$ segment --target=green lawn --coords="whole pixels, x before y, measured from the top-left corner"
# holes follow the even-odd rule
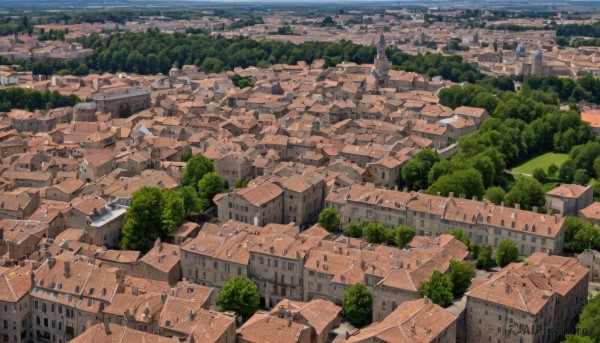
[[[536,156],[524,162],[520,165],[516,167],[512,168],[512,173],[518,174],[522,174],[531,175],[534,169],[538,168],[542,168],[546,173],[548,167],[553,163],[560,167],[568,158],[568,154],[562,154],[554,153],[550,152],[545,154]]]

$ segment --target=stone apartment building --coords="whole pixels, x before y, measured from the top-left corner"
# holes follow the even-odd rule
[[[257,226],[263,226],[269,223],[281,223],[283,219],[283,189],[276,184],[271,182],[266,182],[259,185],[249,185],[248,187],[223,194],[219,194],[213,199],[218,209],[218,216],[221,221],[234,220],[239,221]]]
[[[238,234],[208,234],[201,231],[195,239],[181,246],[181,276],[205,286],[220,289],[226,281],[233,277],[240,275],[247,277],[249,276],[248,272],[249,254],[248,249],[253,243],[253,231],[238,231]]]
[[[576,256],[579,263],[589,268],[590,270],[590,282],[594,282],[600,280],[600,252],[593,250],[589,250],[587,249],[580,254]]]
[[[13,269],[6,269],[0,272],[0,342],[6,342],[25,343],[31,341],[31,305],[31,298],[29,292],[31,288],[33,278],[32,263]]]
[[[332,343],[354,343],[395,342],[399,343],[426,342],[451,343],[456,342],[457,321],[457,317],[447,310],[433,303],[427,299],[420,299],[403,302],[401,307],[397,308],[389,315],[382,320],[352,333],[348,333],[344,336],[338,336]]]
[[[550,342],[558,342],[560,335],[545,332],[544,329],[570,330],[582,306],[587,303],[587,295],[589,269],[578,263],[576,259],[558,256],[552,256],[542,253],[535,253],[524,262],[510,264],[497,273],[484,280],[474,280],[472,289],[466,293],[466,316],[467,342]]]
[[[373,321],[380,321],[392,312],[404,301],[420,298],[419,288],[421,281],[426,281],[435,267],[445,273],[449,259],[464,260],[469,256],[467,249],[461,242],[448,235],[437,237],[415,237],[409,245],[410,251],[386,246],[366,247],[352,245],[360,242],[353,242],[349,239],[345,242],[322,241],[308,253],[304,266],[304,294],[305,300],[324,298],[341,305],[347,288],[357,283],[363,283],[370,288],[373,296]]]
[[[89,239],[89,243],[100,246],[118,246],[120,231],[125,221],[126,208],[115,203],[107,203],[104,199],[97,197],[76,198],[71,204],[70,208],[64,212],[64,221],[67,227],[83,228]]]
[[[116,269],[98,266],[80,258],[74,258],[62,255],[48,259],[35,274],[33,287],[31,291],[32,305],[32,333],[35,341],[44,342],[65,343],[85,332],[89,326],[103,321],[102,310],[110,303],[117,292],[122,291],[123,285],[123,274]]]
[[[203,341],[221,343],[235,343],[235,317],[229,314],[209,310],[212,289],[184,281],[170,288],[160,287],[153,289],[143,289],[136,286],[126,286],[124,292],[116,294],[111,304],[104,309],[104,322],[128,327],[135,330],[139,333],[153,333],[165,337],[174,338],[180,341],[197,339]]]
[[[378,186],[383,186],[389,188],[397,187],[398,183],[401,178],[401,167],[409,161],[409,156],[399,156],[393,157],[389,156],[375,162],[367,163],[366,168],[366,174],[365,181],[372,183]]]
[[[4,219],[0,221],[0,256],[6,254],[9,259],[17,260],[26,258],[30,254],[35,252],[40,240],[45,237],[55,237],[57,232],[50,232],[48,224],[36,221]]]
[[[255,314],[252,320],[247,322],[237,330],[237,343],[260,343],[265,341],[265,335],[270,336],[270,341],[282,342],[305,343],[311,343],[311,328],[307,325],[294,322],[288,319],[270,316],[267,314]]]
[[[47,188],[45,194],[45,199],[57,201],[69,202],[82,190],[86,183],[78,179],[70,179]]]
[[[330,336],[335,328],[339,327],[341,320],[340,316],[342,308],[329,301],[322,299],[316,299],[309,302],[300,302],[287,299],[280,302],[274,306],[268,315],[287,319],[297,323],[311,327],[311,342],[316,343],[324,343],[330,341]]]
[[[593,203],[586,207],[578,211],[578,215],[582,220],[586,220],[594,222],[596,225],[600,225],[600,203],[598,202],[593,202]]]
[[[176,284],[181,278],[180,255],[180,251],[179,246],[161,242],[158,237],[153,248],[140,259],[131,264],[131,269],[126,273],[135,277],[151,280],[158,280],[166,282],[172,285]]]
[[[33,188],[43,188],[51,186],[53,181],[53,175],[50,173],[34,171],[16,171],[12,172],[6,172],[1,175],[5,178],[14,181],[14,187]]]
[[[284,299],[299,300],[303,299],[302,283],[304,255],[303,246],[302,242],[294,237],[284,234],[277,234],[275,235],[263,235],[250,249],[250,257],[248,266],[250,279],[257,284],[261,297],[261,305],[271,308]]]
[[[406,250],[384,246],[367,246],[362,240],[350,239],[343,241],[327,240],[328,234],[324,229],[315,226],[299,234],[298,227],[275,225],[258,227],[231,221],[220,227],[207,223],[197,237],[181,246],[181,258],[182,276],[194,282],[219,289],[228,279],[238,275],[246,276],[258,285],[262,306],[271,307],[285,299],[296,301],[310,301],[316,299],[326,299],[341,305],[347,288],[357,283],[364,283],[371,289],[373,296],[373,320],[381,320],[397,308],[402,301],[420,298],[419,286],[422,281],[426,281],[435,267],[445,273],[450,259],[463,260],[469,256],[466,246],[450,235],[442,235],[438,237],[415,237]]]
[[[283,206],[282,223],[295,223],[302,228],[306,228],[317,221],[319,214],[322,210],[324,201],[326,184],[322,175],[317,173],[312,174],[294,175],[275,181],[283,190]]]
[[[5,192],[0,195],[0,218],[5,219],[25,219],[32,215],[39,207],[41,201],[39,189],[18,189],[11,192]]]
[[[132,89],[127,89],[123,91],[104,94],[100,93],[93,96],[93,100],[97,110],[103,113],[110,113],[114,118],[125,117],[138,112],[151,106],[151,98],[150,93],[142,89],[136,88]]]
[[[521,255],[528,255],[537,252],[547,252],[553,254],[560,254],[563,248],[564,232],[564,218],[559,215],[549,215],[521,210],[517,204],[514,208],[495,205],[484,200],[457,198],[451,192],[448,198],[416,192],[408,192],[380,189],[371,184],[363,185],[354,184],[348,188],[342,188],[330,192],[327,197],[325,206],[337,208],[342,218],[342,227],[352,220],[365,221],[374,221],[390,227],[407,225],[415,229],[418,235],[436,236],[444,232],[460,228],[467,234],[470,240],[484,245],[489,244],[495,249],[501,240],[509,239],[518,244]]]
[[[419,289],[421,283],[427,281],[435,268],[446,274],[448,270],[450,260],[464,261],[470,256],[466,246],[461,242],[449,235],[442,235],[436,238],[417,236],[406,246],[411,252],[407,254],[402,250],[386,247],[378,247],[380,256],[384,256],[389,252],[390,267],[386,268],[379,276],[374,273],[367,281],[372,282],[373,306],[373,321],[381,321],[388,316],[405,301],[417,299],[421,296]],[[370,274],[367,269],[366,274]]]
[[[594,197],[593,193],[594,187],[593,185],[583,186],[572,184],[562,184],[546,193],[546,208],[551,209],[562,215],[577,215],[579,211],[589,206],[594,201]]]
[[[250,176],[252,171],[252,162],[249,158],[242,154],[230,153],[220,158],[215,161],[217,173],[226,181],[231,188],[237,180],[243,180]]]
[[[324,197],[326,184],[323,176],[317,172],[312,174],[294,175],[287,177],[274,177],[263,182],[252,183],[245,188],[235,190],[229,193],[220,194],[215,197],[215,202],[218,208],[219,219],[223,221],[234,220],[258,226],[263,226],[269,223],[287,224],[294,223],[304,228],[317,221],[319,214],[323,207]]]
[[[87,180],[94,181],[108,174],[115,169],[116,165],[112,156],[104,154],[94,154],[96,155],[87,156],[81,160],[79,168],[79,176],[81,180]]]

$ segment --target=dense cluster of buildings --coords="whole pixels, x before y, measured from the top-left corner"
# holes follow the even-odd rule
[[[490,116],[483,108],[442,106],[435,92],[453,82],[411,72],[392,70],[385,54],[386,44],[407,44],[422,49],[431,38],[431,32],[409,25],[378,36],[374,64],[341,63],[326,69],[324,60],[265,68],[241,68],[218,74],[204,74],[194,65],[174,66],[168,75],[112,74],[42,78],[0,70],[0,84],[78,95],[83,101],[75,106],[30,112],[16,109],[0,114],[0,342],[106,342],[139,340],[234,343],[271,342],[487,342],[506,341],[554,342],[555,336],[514,336],[510,325],[554,327],[571,323],[587,299],[588,269],[572,258],[562,257],[567,213],[600,222],[600,209],[593,201],[593,187],[562,185],[548,192],[546,206],[557,214],[529,211],[451,193],[448,197],[398,190],[401,169],[417,152],[429,147],[444,159],[458,152],[457,140],[477,129]],[[185,163],[181,158],[189,153],[209,158],[227,184],[227,192],[215,196],[216,217],[201,225],[186,221],[145,253],[117,249],[131,195],[145,186],[177,190]],[[496,248],[504,238],[515,242],[526,261],[509,265],[483,279],[476,279],[463,300],[446,310],[421,297],[420,286],[437,269],[446,273],[451,260],[472,262],[468,247],[446,232],[461,228],[471,241]],[[333,235],[315,224],[324,207],[333,207],[341,217],[341,229],[352,221],[380,223],[390,228],[408,224],[418,234],[403,248],[369,244],[363,240]],[[242,275],[257,284],[261,306],[266,308],[242,324],[235,314],[216,311],[216,295],[228,279]],[[366,284],[373,296],[372,325],[358,330],[342,324],[341,309],[345,290],[358,283]],[[539,52],[529,61],[523,44],[517,50],[518,74],[545,75],[554,73]],[[131,30],[150,25],[178,30],[187,23],[154,18],[129,25]],[[476,32],[460,31],[464,42],[476,46],[484,37]],[[240,89],[230,79],[236,74],[251,80],[253,86]],[[84,34],[93,27],[80,24],[68,28],[74,34]],[[270,23],[239,29],[250,35]],[[448,37],[442,22],[432,26],[441,37]],[[212,27],[220,22],[204,19],[197,24]],[[234,189],[234,183],[249,180],[247,187]],[[405,43],[401,35],[419,35]]]
[[[434,268],[446,273],[450,260],[469,261],[470,255],[466,246],[451,235],[416,236],[403,248],[367,244],[364,240],[334,236],[317,225],[303,231],[293,225],[272,224],[256,226],[234,221],[223,224],[206,223],[200,230],[190,230],[191,223],[186,223],[170,236],[170,240],[181,234],[189,236],[181,246],[158,241],[149,253],[138,260],[139,252],[95,249],[82,241],[71,228],[55,240],[46,239],[36,252],[15,266],[0,268],[0,338],[9,342],[102,342],[129,337],[142,337],[155,342],[170,337],[189,342],[245,343],[270,341],[311,343],[334,342],[444,342],[519,341],[512,329],[535,327],[568,329],[587,300],[589,269],[571,258],[534,252],[525,262],[514,263],[484,278],[476,278],[462,301],[445,310],[423,298],[419,290],[421,282],[427,281]],[[247,277],[259,287],[261,307],[272,308],[268,313],[260,311],[241,325],[234,313],[213,311],[218,291],[228,279],[239,275]],[[373,324],[359,330],[341,324],[342,299],[347,288],[358,283],[366,284],[373,296],[372,310]],[[556,336],[537,331],[526,340],[555,342]],[[176,270],[173,278],[169,270]]]

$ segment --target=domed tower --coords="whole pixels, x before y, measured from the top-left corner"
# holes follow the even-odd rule
[[[385,38],[382,32],[377,43],[377,55],[374,61],[374,76],[377,80],[380,87],[385,87],[385,79],[389,70],[391,66],[389,62],[385,53]]]
[[[542,52],[539,48],[534,54],[532,58],[532,68],[531,75],[539,76],[543,75],[542,74],[543,59]]]
[[[515,53],[515,75],[522,75],[526,74],[525,67],[525,58],[527,54],[525,47],[522,43],[521,43],[517,45]]]
[[[527,53],[525,47],[521,42],[517,47],[516,50],[516,58],[522,58],[527,56]]]
[[[169,72],[169,76],[172,77],[176,77],[180,75],[179,63],[176,60],[173,64],[173,65]]]

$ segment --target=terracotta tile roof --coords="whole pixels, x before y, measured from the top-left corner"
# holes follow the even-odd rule
[[[551,190],[546,193],[548,195],[560,197],[565,198],[577,198],[584,194],[584,193],[593,186],[582,186],[574,184],[562,184]]]
[[[338,342],[358,342],[371,341],[394,342],[400,343],[405,342],[409,343],[426,342],[430,342],[455,322],[457,318],[453,314],[439,306],[432,303],[429,300],[423,299],[404,302],[395,310],[382,321],[371,325],[358,331],[345,340],[341,340]]]
[[[578,263],[576,259],[558,256],[550,256],[544,253],[535,253],[527,259],[528,263],[513,263],[507,266],[497,273],[492,275],[486,282],[478,282],[478,286],[466,293],[468,297],[473,297],[536,315],[550,300],[556,294],[565,295],[583,279],[589,274],[589,269]]]
[[[583,216],[588,219],[593,219],[600,220],[600,202],[594,202],[585,208],[579,211],[579,214]]]
[[[267,343],[278,343],[287,342],[291,343],[304,341],[308,338],[310,340],[311,331],[309,326],[293,322],[291,319],[286,319],[275,317],[262,313],[257,313],[251,318],[241,327],[237,331],[238,337],[246,342]]]
[[[174,268],[179,268],[180,257],[179,252],[179,246],[160,242],[162,243],[156,243],[154,247],[145,255],[139,260],[161,271],[166,272],[170,272]]]
[[[10,303],[15,303],[28,294],[31,288],[31,278],[30,274],[31,270],[31,265],[29,264],[22,267],[4,268],[0,269],[0,301]]]
[[[108,332],[106,330],[104,324],[100,324],[94,325],[86,330],[85,332],[70,341],[74,343],[112,343],[119,342],[126,343],[145,342],[168,343],[173,343],[173,338],[165,337],[141,331],[136,330],[123,326],[112,323],[110,323]]]
[[[240,190],[236,192],[252,205],[259,207],[277,197],[283,193],[283,189],[274,183],[270,182],[266,182],[259,185],[261,186],[248,187]]]
[[[478,108],[466,106],[460,106],[454,110],[454,114],[480,118],[487,114],[486,110],[482,108]]]
[[[323,299],[316,299],[306,303],[298,301],[283,300],[274,306],[270,313],[271,316],[292,315],[298,315],[300,319],[293,319],[296,321],[301,321],[315,329],[317,335],[321,335],[322,332],[339,317],[342,308],[327,300]]]

